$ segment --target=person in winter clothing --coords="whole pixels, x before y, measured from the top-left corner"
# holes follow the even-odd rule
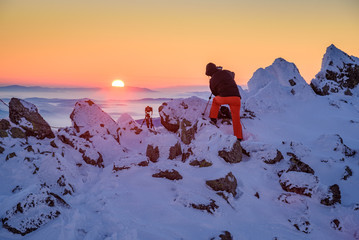
[[[226,70],[222,70],[222,68],[217,66],[213,63],[208,63],[206,66],[206,70],[205,74],[211,77],[210,82],[210,89],[213,95],[215,96],[213,100],[209,116],[214,123],[216,123],[219,110],[221,105],[225,104],[229,105],[232,117],[232,121],[234,134],[240,142],[243,138],[242,127],[240,120],[241,97],[239,92],[238,87],[234,79],[234,73],[230,71]]]

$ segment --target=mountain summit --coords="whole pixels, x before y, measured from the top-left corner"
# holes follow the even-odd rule
[[[323,57],[321,69],[320,71],[311,82],[311,86],[316,93],[320,95],[327,95],[335,93],[343,93],[350,96],[354,94],[357,95],[358,90],[357,86],[359,82],[359,58],[354,56],[350,56],[332,44],[327,48],[326,52]]]

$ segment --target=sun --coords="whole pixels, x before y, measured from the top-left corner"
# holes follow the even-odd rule
[[[115,87],[124,87],[125,85],[123,81],[121,80],[115,80],[112,82],[112,86]]]

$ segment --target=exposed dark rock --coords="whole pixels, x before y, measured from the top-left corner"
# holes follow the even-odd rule
[[[299,158],[293,153],[287,152],[287,155],[292,157],[290,159],[291,165],[287,171],[288,172],[290,171],[303,172],[311,174],[315,174],[314,170],[307,164],[299,160]]]
[[[4,130],[0,130],[0,138],[3,138],[8,137],[8,133]]]
[[[345,92],[344,90],[344,94],[350,96],[354,95],[353,94],[348,88]]]
[[[333,219],[330,224],[333,229],[340,231],[342,231],[342,228],[339,220],[337,219]]]
[[[90,131],[87,131],[83,133],[78,137],[85,139],[86,141],[90,141],[90,138],[94,137],[88,132]]]
[[[195,203],[190,204],[191,207],[199,210],[206,211],[211,214],[212,214],[216,211],[215,210],[219,208],[218,204],[217,206],[214,200],[212,198],[211,201],[209,204],[205,205],[206,204],[193,204]]]
[[[14,127],[13,126],[10,130],[11,137],[14,138],[26,138],[26,136],[25,132],[23,132],[20,128]]]
[[[327,197],[321,200],[321,204],[328,206],[331,206],[337,203],[341,204],[341,194],[339,186],[336,184],[333,185],[329,187],[329,191]]]
[[[86,151],[85,153],[84,151],[82,156],[84,161],[88,164],[102,168],[104,167],[103,163],[103,159],[101,153],[97,152],[97,156],[98,156],[96,160],[92,158],[91,157],[86,155]]]
[[[170,147],[169,152],[169,156],[168,158],[172,160],[176,158],[178,156],[182,155],[182,153],[181,146],[179,142],[177,142],[174,146]]]
[[[6,150],[4,148],[0,146],[0,154],[1,154]]]
[[[191,141],[195,139],[195,134],[197,131],[197,121],[196,123],[192,125],[193,124],[189,121],[185,119],[183,119],[180,124],[180,131],[181,141],[185,144],[187,145],[191,143]]]
[[[35,105],[22,100],[16,98],[12,98],[9,103],[9,117],[12,122],[20,126],[26,131],[26,136],[32,136],[36,137],[40,139],[49,138],[53,138],[55,137],[49,125],[42,117],[38,112],[38,110]]]
[[[237,181],[234,175],[230,172],[223,178],[212,180],[208,180],[207,179],[206,184],[215,191],[217,191],[217,194],[221,196],[229,203],[228,200],[229,196],[227,195],[231,193],[233,197],[236,197],[237,195],[237,190],[236,192],[237,186]],[[225,192],[228,193],[228,194],[225,194]]]
[[[55,142],[54,140],[50,142],[50,145],[55,148],[59,148],[58,147]]]
[[[170,118],[170,116],[166,114],[163,110],[164,106],[167,106],[167,103],[163,103],[159,108],[158,110],[159,112],[161,123],[167,130],[171,132],[176,133],[180,127],[180,125],[179,120],[177,120]]]
[[[159,158],[159,149],[157,145],[154,149],[153,145],[148,145],[146,151],[146,155],[152,163],[153,162],[157,162]]]
[[[65,144],[69,145],[73,148],[75,148],[75,146],[73,142],[68,138],[64,135],[60,135],[59,133],[58,137],[62,143],[63,142]]]
[[[182,155],[182,162],[186,162],[187,159],[192,155],[193,155],[192,149],[190,147],[189,149],[188,147],[187,152],[183,152]]]
[[[211,240],[232,240],[233,238],[232,234],[231,233],[227,231],[223,231],[222,234],[221,234],[217,237],[215,238],[211,238]]]
[[[258,192],[256,192],[254,196],[258,198],[259,200],[260,197]]]
[[[9,121],[5,119],[1,119],[0,122],[0,130],[8,130],[10,129],[10,125]]]
[[[18,185],[12,190],[12,193],[17,193],[21,191],[22,189],[22,187]]]
[[[30,145],[24,148],[27,152],[34,152],[34,150],[32,146]]]
[[[348,166],[346,166],[344,176],[341,178],[344,180],[346,180],[353,175],[351,168]]]
[[[285,172],[287,173],[283,173],[280,177],[279,182],[281,186],[284,191],[291,192],[302,195],[310,197],[312,196],[314,190],[318,183],[318,178],[314,175],[302,172]]]
[[[17,156],[15,152],[11,152],[13,153],[9,153],[6,157],[6,161],[7,161],[12,158]]]
[[[145,167],[149,165],[149,161],[143,161],[139,163],[136,165],[143,167]]]
[[[196,166],[200,168],[204,167],[208,167],[212,166],[212,163],[207,161],[204,159],[200,161],[196,160],[194,160],[189,163],[192,166]]]
[[[281,152],[277,149],[277,151],[276,156],[272,159],[265,159],[264,162],[268,164],[274,164],[281,161],[283,158],[283,156]]]
[[[229,151],[228,151],[224,149],[218,152],[218,155],[226,161],[226,162],[231,163],[239,163],[242,159],[242,149],[239,141],[236,141],[233,145],[231,150]]]
[[[178,171],[177,171],[173,169],[171,171],[165,170],[167,171],[161,171],[157,173],[152,175],[152,177],[159,178],[165,178],[171,180],[179,180],[183,178]]]
[[[113,172],[115,172],[125,170],[130,169],[130,167],[126,166],[119,167],[114,165],[113,168]]]
[[[288,221],[299,231],[308,234],[312,231],[311,225],[309,221],[306,217],[302,217],[298,218],[288,219]]]
[[[296,84],[296,82],[292,79],[288,80],[288,82],[289,82],[291,86],[295,86]]]

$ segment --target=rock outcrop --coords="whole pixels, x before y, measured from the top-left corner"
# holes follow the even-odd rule
[[[49,138],[55,138],[54,134],[51,129],[50,125],[45,121],[41,115],[40,115],[36,106],[26,101],[16,98],[12,98],[9,103],[9,117],[12,122],[20,127],[25,130],[27,136],[32,136],[36,137],[40,139]]]
[[[353,89],[358,85],[359,81],[359,58],[351,56],[340,50],[332,44],[327,48],[326,52],[323,57],[321,69],[320,71],[311,82],[311,86],[315,92],[319,95],[326,95],[338,93],[351,96],[353,95]]]

